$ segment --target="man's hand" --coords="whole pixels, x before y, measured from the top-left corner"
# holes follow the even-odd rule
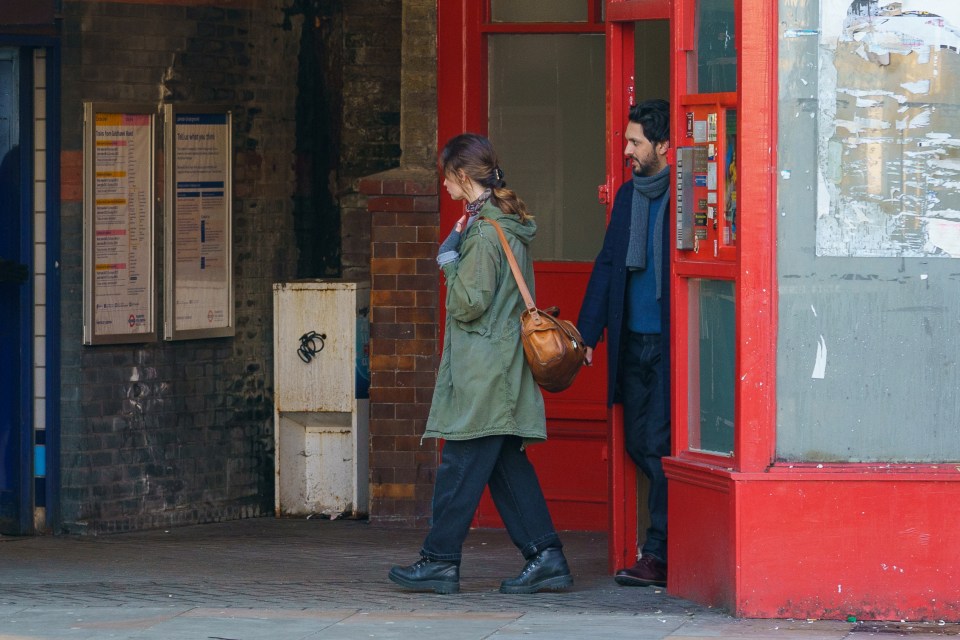
[[[584,358],[586,366],[592,366],[593,352],[593,348],[588,346],[585,349]]]

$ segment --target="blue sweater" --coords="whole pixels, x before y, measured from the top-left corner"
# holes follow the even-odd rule
[[[654,236],[657,216],[664,198],[666,194],[650,201],[646,243],[646,255],[651,258],[647,268],[640,270],[628,270],[627,297],[627,319],[629,330],[637,333],[656,334],[661,332],[661,317],[660,302],[657,298],[657,274],[652,263],[652,258],[655,254],[654,245]]]

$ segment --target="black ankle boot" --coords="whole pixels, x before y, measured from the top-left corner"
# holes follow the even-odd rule
[[[404,587],[419,590],[432,590],[439,594],[451,594],[459,592],[459,566],[452,562],[432,560],[427,558],[423,558],[408,567],[394,566],[388,574],[390,580]]]
[[[546,590],[559,590],[564,589],[572,585],[573,581],[567,562],[561,549],[553,547],[543,550],[528,562],[517,578],[502,581],[500,588],[500,593],[511,594],[528,594]]]

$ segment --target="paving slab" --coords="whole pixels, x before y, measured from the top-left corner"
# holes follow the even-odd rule
[[[425,531],[389,528],[355,520],[258,518],[171,529],[95,536],[0,537],[0,640],[104,639],[171,640],[226,640],[409,639],[482,640],[495,639],[702,640],[708,638],[764,638],[788,640],[865,640],[870,634],[856,633],[857,624],[826,621],[737,620],[723,612],[678,598],[661,588],[626,588],[615,585],[606,567],[607,540],[603,534],[584,532],[561,533],[575,582],[569,591],[527,595],[500,595],[499,582],[520,572],[524,561],[503,530],[475,530],[467,539],[461,571],[461,593],[444,596],[406,591],[386,579],[390,566],[414,562]]]

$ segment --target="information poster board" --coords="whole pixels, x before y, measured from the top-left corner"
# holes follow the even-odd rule
[[[157,337],[155,313],[156,297],[154,255],[155,116],[149,107],[110,106],[84,103],[84,261],[83,278],[84,344],[136,343],[154,341]]]
[[[172,340],[233,336],[235,332],[232,270],[232,121],[230,112],[182,108],[166,105],[164,126],[165,170],[165,258],[164,339]]]

